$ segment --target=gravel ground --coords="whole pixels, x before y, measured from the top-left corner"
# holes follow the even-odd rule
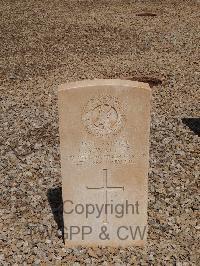
[[[198,185],[200,158],[199,141],[200,127],[198,103],[200,99],[199,80],[200,44],[200,19],[199,15],[200,1],[169,1],[93,0],[65,0],[0,0],[2,40],[0,49],[2,70],[0,91],[1,105],[0,141],[1,165],[1,189],[0,244],[1,250],[0,265],[56,265],[67,264],[76,266],[80,264],[95,265],[198,265],[198,232],[200,228],[197,222],[198,201]],[[57,86],[62,83],[88,78],[125,78],[149,82],[153,90],[149,184],[149,226],[148,243],[145,249],[131,247],[126,249],[103,248],[89,249],[82,248],[66,249],[63,243],[60,229],[62,225],[60,206],[61,196],[61,183],[58,126],[57,95]]]

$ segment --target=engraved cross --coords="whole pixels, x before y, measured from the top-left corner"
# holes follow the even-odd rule
[[[88,187],[87,185],[87,189],[98,190],[103,190],[105,191],[106,205],[107,206],[108,202],[107,204],[108,200],[108,192],[111,191],[118,189],[125,191],[124,190],[124,186],[120,187],[121,186],[108,186],[108,169],[103,169],[104,175],[104,181],[103,186],[99,187]],[[107,221],[107,211],[106,213],[106,223]]]

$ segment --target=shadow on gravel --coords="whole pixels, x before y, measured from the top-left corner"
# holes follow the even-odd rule
[[[144,16],[153,17],[157,16],[157,14],[149,12],[146,12],[142,13],[136,14],[136,16],[140,16],[143,17]]]
[[[61,187],[57,187],[55,188],[48,189],[47,195],[48,201],[52,211],[54,218],[55,222],[57,223],[58,229],[59,230],[62,232],[62,237],[64,241],[64,227],[63,212],[63,208],[62,193],[62,189]]]
[[[119,75],[107,75],[102,78],[111,79],[117,79],[128,80],[141,82],[148,83],[151,88],[157,86],[162,85],[163,81],[163,78],[154,77],[150,76],[142,76],[126,75],[127,76]]]
[[[198,135],[200,138],[200,118],[183,118],[182,121],[185,125],[189,127],[191,131],[192,130],[194,133],[194,134]]]
[[[151,88],[155,86],[161,85],[162,84],[162,80],[158,78],[154,77],[142,76],[133,76],[135,77],[131,77],[125,78],[133,81],[145,82],[143,83],[148,83]]]

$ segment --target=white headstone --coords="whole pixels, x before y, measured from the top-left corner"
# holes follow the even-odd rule
[[[147,188],[149,157],[150,106],[151,90],[147,84],[125,80],[89,80],[64,84],[59,87],[59,115],[61,162],[63,193],[65,244],[70,247],[81,246],[116,246],[144,245],[147,234]]]

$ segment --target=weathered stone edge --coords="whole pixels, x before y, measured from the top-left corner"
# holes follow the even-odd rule
[[[84,87],[93,86],[98,86],[110,85],[126,87],[139,87],[151,91],[151,89],[148,83],[146,83],[135,81],[128,80],[114,79],[96,79],[92,80],[86,80],[71,82],[65,83],[58,86],[58,91],[73,89]]]

